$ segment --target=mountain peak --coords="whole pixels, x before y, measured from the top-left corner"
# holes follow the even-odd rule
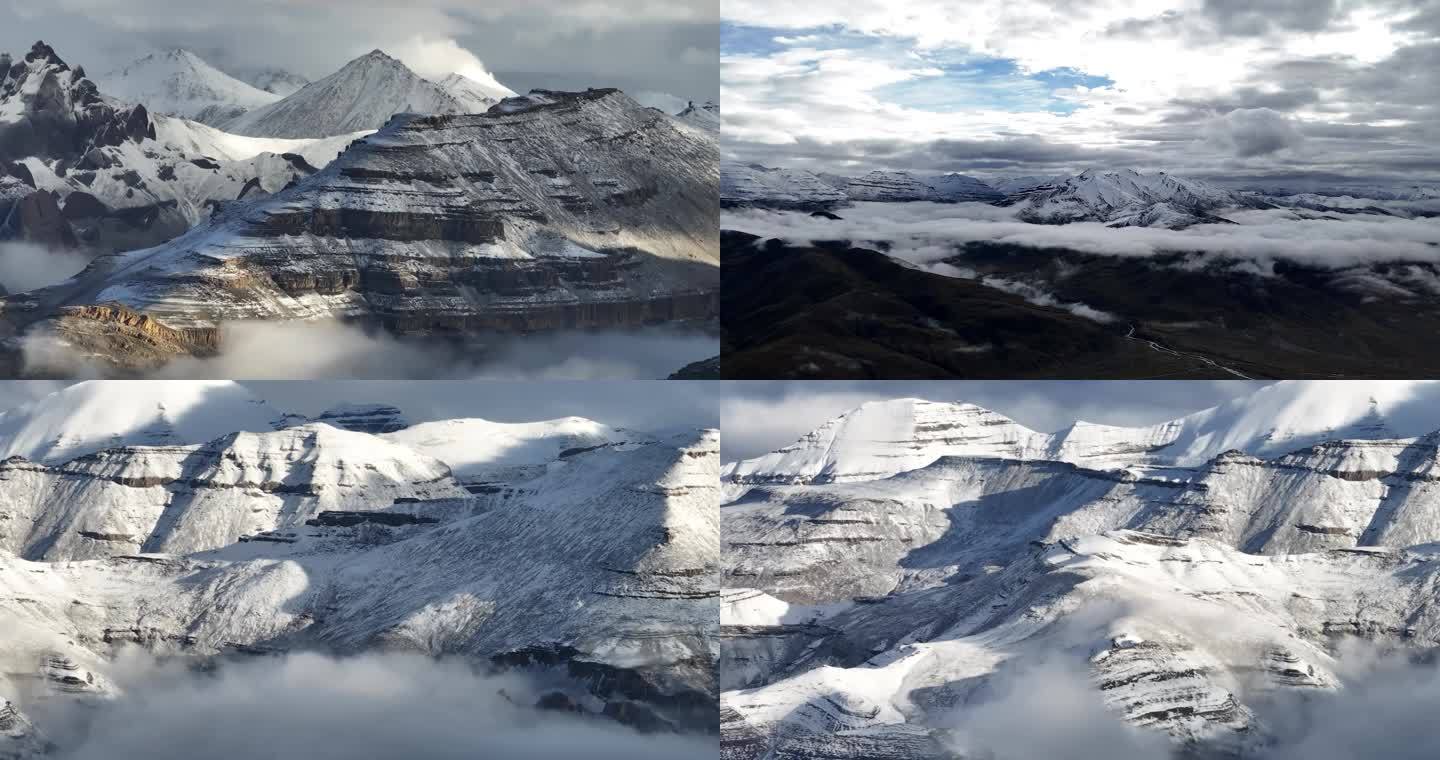
[[[352,63],[367,61],[375,61],[385,63],[390,63],[403,66],[403,63],[387,54],[383,51],[377,48],[351,62]]]
[[[52,63],[62,66],[66,65],[64,61],[59,57],[51,46],[41,41],[37,40],[25,58],[26,62],[32,62],[38,60],[46,60]]]

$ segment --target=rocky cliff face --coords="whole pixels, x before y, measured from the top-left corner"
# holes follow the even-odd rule
[[[270,199],[239,209],[158,248],[105,257],[70,282],[6,302],[6,313],[20,329],[42,321],[82,350],[123,363],[125,352],[89,339],[83,313],[61,312],[66,307],[116,303],[175,329],[210,329],[227,320],[334,317],[376,323],[399,335],[463,337],[486,331],[523,332],[568,328],[625,327],[711,318],[716,314],[718,285],[717,148],[714,136],[684,127],[611,89],[574,93],[538,92],[505,101],[484,115],[404,116],[349,149],[325,170]]]
[[[90,248],[103,252],[149,247],[179,235],[224,203],[269,194],[316,169],[299,155],[250,151],[241,161],[199,149],[189,137],[198,130],[217,137],[228,137],[189,122],[151,115],[144,104],[122,104],[102,94],[81,68],[72,68],[47,45],[39,41],[21,61],[0,55],[0,239],[23,239],[58,248]]]

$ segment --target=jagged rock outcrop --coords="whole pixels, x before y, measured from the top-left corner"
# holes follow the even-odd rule
[[[267,194],[315,171],[256,146],[236,145],[234,138],[196,123],[152,114],[143,103],[125,104],[105,96],[80,68],[73,69],[47,45],[38,41],[26,57],[0,71],[0,166],[9,167],[0,172],[0,239],[24,239],[52,247],[96,249],[101,252],[145,248],[169,240],[208,217],[219,204],[237,199],[248,184]],[[304,149],[298,140],[292,150]]]
[[[312,421],[326,424],[347,430],[376,434],[391,433],[411,426],[401,409],[384,404],[343,404],[331,408],[314,417]]]
[[[712,319],[718,310],[718,221],[714,212],[718,149],[713,136],[681,126],[612,89],[576,93],[538,92],[505,101],[484,115],[400,116],[380,132],[354,145],[324,170],[265,200],[239,208],[158,248],[103,257],[71,281],[4,302],[5,316],[19,330],[47,330],[79,352],[124,366],[135,366],[123,347],[96,341],[70,308],[115,303],[176,330],[211,329],[228,320],[340,318],[379,325],[400,336],[464,338],[488,331],[515,332],[636,326]]]

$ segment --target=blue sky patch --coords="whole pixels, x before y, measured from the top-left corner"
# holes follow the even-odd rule
[[[771,56],[796,47],[830,50],[844,49],[860,51],[866,59],[888,61],[898,69],[931,70],[939,74],[919,76],[872,91],[873,96],[901,106],[939,113],[957,113],[976,110],[1019,112],[1047,111],[1060,114],[1074,113],[1079,104],[1061,97],[1061,92],[1078,86],[1093,88],[1114,84],[1110,79],[1067,67],[1038,72],[1022,72],[1014,60],[975,55],[962,48],[917,50],[913,39],[861,35],[836,26],[795,30],[727,24],[721,24],[721,55]]]

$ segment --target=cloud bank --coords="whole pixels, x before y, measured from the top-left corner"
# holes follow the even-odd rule
[[[662,379],[689,363],[713,357],[719,353],[719,340],[711,335],[659,327],[628,331],[561,332],[519,336],[497,335],[462,344],[408,340],[346,324],[325,322],[239,322],[222,325],[220,354],[204,358],[181,357],[145,374],[155,378],[273,380],[321,378],[454,380],[459,379],[534,380]],[[32,377],[106,377],[117,373],[78,352],[52,334],[41,332],[28,336],[23,343],[25,371]]]
[[[1345,176],[1382,182],[1440,184],[1440,130],[1432,74],[1440,64],[1440,12],[1433,0],[1095,0],[1081,4],[1051,0],[973,0],[960,9],[948,0],[912,0],[901,7],[873,0],[824,4],[731,0],[722,4],[722,88],[726,111],[726,158],[858,175],[872,169],[957,171],[982,177],[1075,174],[1086,169],[1132,167],[1236,183],[1286,181]]]
[[[0,242],[0,284],[8,294],[16,294],[60,283],[80,272],[90,261],[92,257],[78,251],[56,250],[26,242]]]
[[[581,756],[597,760],[650,759],[715,756],[714,740],[661,736],[643,736],[610,721],[530,710],[540,693],[539,685],[514,677],[482,676],[462,662],[440,662],[415,656],[371,654],[342,660],[311,653],[226,662],[212,672],[195,670],[182,661],[163,661],[133,651],[116,660],[113,676],[123,693],[112,700],[82,705],[68,699],[22,706],[56,746],[49,756],[61,760],[110,760],[114,758],[251,760],[255,758],[345,760],[362,757],[415,758],[419,760],[470,760],[489,757],[522,760],[561,760]]]
[[[1136,227],[1112,228],[1091,221],[1060,225],[1040,225],[1017,221],[1014,209],[973,203],[955,204],[911,203],[904,204],[858,203],[841,211],[842,221],[829,220],[802,214],[750,209],[727,210],[722,216],[722,227],[794,242],[846,239],[863,243],[885,242],[892,245],[891,255],[923,266],[954,254],[956,245],[974,241],[991,241],[1040,248],[1062,247],[1095,254],[1145,257],[1168,252],[1193,252],[1216,258],[1260,263],[1260,270],[1273,259],[1285,259],[1321,268],[1336,269],[1378,262],[1440,262],[1440,218],[1406,218],[1377,215],[1351,215],[1340,221],[1334,218],[1308,218],[1286,209],[1231,212],[1225,216],[1237,224],[1200,224],[1181,230]]]

